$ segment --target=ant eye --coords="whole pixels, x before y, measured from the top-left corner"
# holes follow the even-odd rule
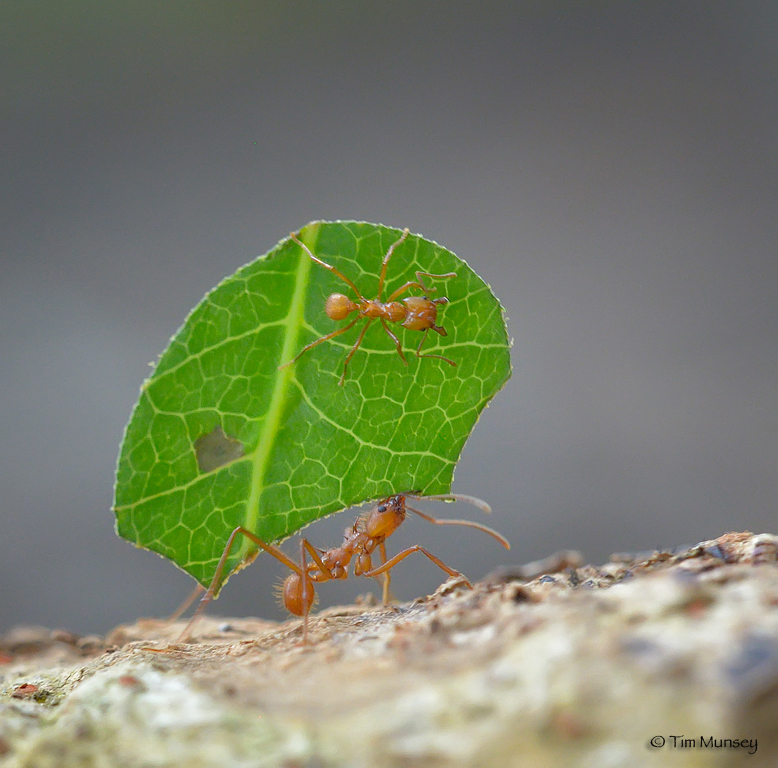
[[[387,507],[385,507],[387,506],[383,504],[378,506],[377,510],[379,513],[383,513],[386,512]]]

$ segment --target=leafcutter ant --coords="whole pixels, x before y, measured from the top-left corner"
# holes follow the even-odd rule
[[[352,313],[357,313],[348,324],[318,339],[304,347],[291,361],[279,366],[279,370],[293,364],[306,352],[319,344],[345,333],[361,319],[366,321],[356,341],[346,357],[339,385],[344,384],[348,364],[360,346],[370,325],[375,320],[379,320],[384,330],[391,340],[404,364],[408,365],[399,339],[389,327],[387,323],[398,323],[406,329],[424,332],[415,354],[419,358],[436,358],[455,366],[455,362],[441,355],[420,352],[430,330],[443,336],[447,335],[446,329],[436,324],[439,305],[445,305],[449,300],[445,297],[431,299],[426,295],[436,290],[425,286],[423,277],[434,279],[446,279],[456,277],[456,273],[434,274],[416,271],[416,281],[408,281],[388,296],[385,303],[381,298],[389,262],[395,250],[409,235],[407,227],[398,240],[391,244],[382,262],[376,299],[366,299],[351,280],[337,269],[313,254],[306,244],[301,241],[295,233],[290,233],[290,238],[301,247],[313,261],[333,273],[349,286],[357,297],[357,302],[340,293],[333,293],[326,299],[325,312],[331,320],[344,320]],[[413,287],[425,292],[423,296],[408,296],[398,302],[400,295]]]
[[[464,576],[420,545],[413,545],[387,560],[385,541],[401,526],[408,510],[435,525],[459,525],[481,530],[494,538],[508,550],[511,546],[505,537],[487,526],[472,521],[452,519],[439,519],[406,505],[406,497],[423,498],[414,494],[397,494],[389,497],[375,505],[370,511],[362,515],[346,530],[341,544],[328,550],[316,548],[305,538],[300,539],[300,562],[295,562],[278,547],[265,541],[241,526],[234,529],[227,542],[210,585],[203,596],[195,613],[177,641],[185,642],[196,622],[219,588],[227,559],[238,536],[243,536],[287,566],[292,572],[284,581],[280,591],[281,601],[288,612],[303,619],[303,643],[307,643],[308,617],[315,600],[314,584],[337,579],[347,579],[352,561],[354,575],[372,577],[384,575],[383,590],[384,604],[389,600],[390,570],[411,554],[419,551],[450,576],[463,578],[467,588],[472,586]],[[457,494],[422,497],[426,499],[467,501],[485,512],[492,511],[486,503],[474,497]],[[382,563],[374,568],[372,558],[377,549]],[[196,590],[190,601],[202,590]],[[186,609],[186,603],[176,616]]]

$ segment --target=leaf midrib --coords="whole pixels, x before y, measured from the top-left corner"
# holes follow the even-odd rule
[[[281,424],[281,420],[289,394],[294,389],[287,385],[293,373],[292,365],[277,371],[268,411],[261,430],[256,450],[252,458],[253,467],[251,488],[244,519],[244,527],[251,531],[255,531],[259,515],[259,502],[265,486],[264,482],[267,469]],[[308,280],[311,268],[311,261],[300,248],[300,259],[298,264],[294,291],[289,311],[283,324],[286,329],[280,362],[291,360],[297,347],[300,331],[303,325],[307,294]],[[315,225],[300,233],[300,237],[311,250],[315,249],[319,226]]]

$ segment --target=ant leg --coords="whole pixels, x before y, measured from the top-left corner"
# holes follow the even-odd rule
[[[434,279],[446,279],[455,278],[457,275],[456,271],[442,274],[435,274],[417,271],[416,276],[418,283],[426,293],[437,290],[433,288],[427,289],[423,284],[422,276]]]
[[[425,293],[429,292],[424,286],[417,282],[413,281],[409,281],[404,284],[393,292],[389,297],[387,297],[386,303],[390,303],[396,299],[404,292],[409,289],[413,287],[417,287]]]
[[[469,588],[473,587],[462,573],[453,569],[448,566],[441,560],[424,548],[419,545],[414,545],[401,552],[377,568],[367,572],[363,575],[371,577],[385,573],[411,554],[415,552],[421,552],[448,574],[452,577],[462,577]]]
[[[284,364],[279,366],[278,370],[288,367],[294,363],[307,351],[321,343],[336,337],[347,331],[361,318],[357,315],[352,321],[345,326],[322,337],[304,347],[293,359]]]
[[[383,574],[384,576],[382,598],[383,605],[388,605],[393,599],[390,588],[391,576],[391,571],[387,571]],[[387,561],[385,542],[381,542],[379,546],[379,550],[383,566]]]
[[[392,256],[395,248],[405,240],[409,234],[409,229],[405,228],[400,238],[390,246],[382,262],[382,266],[380,276],[376,301],[380,302],[389,260]]]
[[[422,276],[438,279],[444,279],[456,277],[456,272],[441,274],[434,274],[416,271],[417,281],[409,281],[394,291],[387,299],[386,304],[394,300],[405,291],[412,287],[416,287],[423,291],[425,295],[435,291],[438,289],[426,287],[422,280]]]
[[[228,540],[218,564],[213,578],[198,607],[194,614],[175,643],[185,642],[198,619],[213,598],[221,582],[221,578],[227,559],[236,539],[239,534],[246,537],[299,575],[303,576],[298,565],[291,560],[285,553],[277,547],[267,543],[251,532],[239,525],[232,532]]]
[[[457,363],[450,359],[440,355],[429,353],[421,354],[421,349],[430,329],[425,329],[420,343],[415,354],[417,358],[434,358],[442,360],[455,367]],[[436,326],[433,326],[433,329],[440,331],[445,329],[440,329]],[[446,335],[445,332],[441,335]]]
[[[368,328],[372,322],[373,318],[369,318],[365,324],[356,342],[348,354],[344,363],[343,372],[339,382],[339,386],[343,386],[346,374],[347,367],[351,359],[361,344]],[[356,319],[360,319],[358,315]]]
[[[406,509],[413,512],[425,520],[433,524],[446,525],[457,525],[474,528],[482,531],[494,538],[507,549],[510,549],[510,544],[507,539],[496,531],[484,525],[472,521],[453,519],[438,519],[406,505]]]
[[[301,539],[300,544],[300,557],[302,576],[302,591],[303,619],[302,645],[307,645],[308,622],[309,610],[309,595],[311,590],[313,590],[313,585],[311,581],[306,561],[306,549],[305,545],[309,543],[305,539]]]
[[[389,336],[395,344],[397,351],[401,358],[403,362],[406,366],[408,365],[407,361],[402,350],[402,346],[400,341],[397,337],[389,328],[384,318],[381,318],[381,322],[385,331]]]
[[[322,581],[334,579],[333,575],[316,550],[307,539],[302,538],[300,541],[300,551],[301,569],[303,574],[301,600],[303,608],[303,635],[302,644],[307,645],[308,619],[310,610],[309,606],[313,603],[313,599],[309,599],[309,595],[314,591],[314,587],[306,560],[306,550],[311,556],[315,565],[323,576]]]
[[[177,609],[174,613],[169,616],[166,621],[171,623],[177,621],[186,611],[200,594],[205,591],[205,587],[199,584],[197,584],[195,588]]]
[[[290,233],[290,237],[304,250],[313,261],[333,273],[351,287],[360,300],[364,301],[363,297],[352,281],[334,267],[326,262],[315,256],[310,250],[307,245],[298,239],[297,235],[294,233]]]
[[[314,561],[315,565],[319,568],[320,572],[326,576],[325,580],[331,580],[333,577],[331,571],[325,564],[314,547],[310,543],[307,539],[302,539],[302,542]]]

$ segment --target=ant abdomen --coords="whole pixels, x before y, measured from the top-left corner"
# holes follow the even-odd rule
[[[315,601],[315,591],[312,583],[309,581],[307,585],[307,589],[304,589],[303,578],[297,573],[292,573],[286,579],[283,584],[281,596],[284,607],[288,612],[296,616],[307,616]]]
[[[343,320],[353,311],[358,308],[356,304],[345,295],[338,293],[333,293],[327,298],[325,306],[325,312],[328,317],[333,320]]]

